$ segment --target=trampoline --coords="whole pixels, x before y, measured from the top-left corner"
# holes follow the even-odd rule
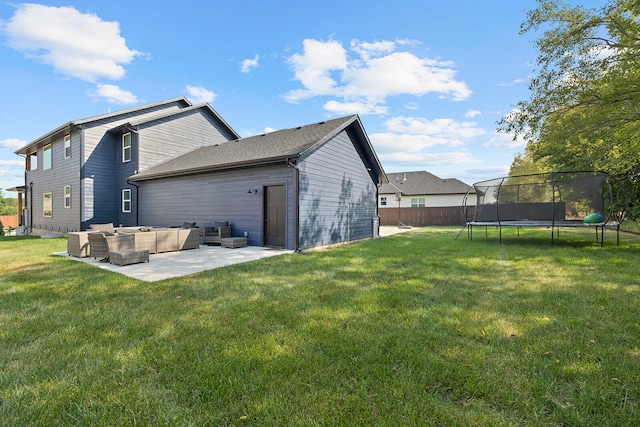
[[[485,227],[485,236],[488,236],[488,227],[495,227],[499,228],[500,244],[502,240],[502,228],[507,227],[517,227],[519,236],[521,228],[542,227],[551,229],[551,244],[554,245],[554,236],[559,237],[561,227],[587,227],[595,229],[596,240],[603,246],[606,227],[615,228],[618,245],[619,240],[620,223],[627,209],[613,209],[621,204],[614,199],[614,193],[607,173],[589,171],[591,172],[561,172],[503,177],[474,183],[464,198],[464,209],[469,241],[473,239],[474,227]],[[586,222],[585,217],[595,213],[601,215],[597,222]],[[469,204],[473,188],[477,201],[474,209]]]

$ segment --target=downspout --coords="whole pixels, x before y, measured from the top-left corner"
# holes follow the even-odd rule
[[[286,161],[287,166],[295,169],[296,173],[295,185],[296,187],[296,204],[295,209],[296,213],[295,226],[296,231],[295,238],[295,242],[296,252],[300,252],[300,247],[299,243],[300,239],[300,198],[299,189],[300,173],[299,169],[295,163],[291,160],[287,158]]]
[[[30,234],[32,233],[33,223],[33,181],[31,181],[29,185],[29,229],[28,233]]]
[[[83,223],[84,219],[85,199],[85,191],[84,172],[83,163],[84,165],[85,140],[84,125],[79,126],[80,134],[80,145],[78,157],[78,164],[79,170],[78,172],[80,192],[79,197],[80,200],[78,212],[79,226],[78,231],[82,231]]]

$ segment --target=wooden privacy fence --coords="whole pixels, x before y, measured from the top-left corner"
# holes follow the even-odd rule
[[[406,225],[418,227],[421,226],[432,226],[436,225],[447,226],[465,225],[466,221],[464,211],[465,207],[461,206],[452,206],[448,207],[422,207],[390,208],[381,208],[378,210],[380,218],[380,226],[396,226],[400,223]],[[469,218],[473,218],[473,210],[467,214]],[[467,209],[475,209],[472,207],[467,207]]]
[[[11,216],[0,216],[0,222],[2,223],[2,227],[6,229],[10,227],[14,228],[18,227],[19,220],[19,216],[18,215],[15,215]]]

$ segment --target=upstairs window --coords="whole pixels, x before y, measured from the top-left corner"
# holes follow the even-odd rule
[[[37,152],[33,152],[35,153],[31,153],[26,156],[26,171],[36,170],[38,169]]]
[[[386,206],[387,204],[387,197],[381,197],[380,200],[380,205],[382,206]]]
[[[122,159],[123,163],[131,161],[131,133],[127,133],[122,135]]]
[[[43,168],[44,170],[51,169],[52,165],[52,149],[51,144],[48,144],[44,146],[43,151]]]
[[[426,206],[425,202],[425,198],[412,198],[411,201],[411,207],[424,207]]]
[[[64,157],[66,158],[70,158],[71,156],[71,140],[70,135],[66,135],[64,138]]]
[[[125,189],[123,190],[122,191],[122,212],[127,213],[131,212],[131,190],[129,189]]]
[[[71,206],[71,186],[65,186],[64,189],[64,207],[66,208],[70,208]]]

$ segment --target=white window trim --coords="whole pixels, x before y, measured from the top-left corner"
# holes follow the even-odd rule
[[[426,207],[426,198],[422,197],[418,197],[416,198],[412,198],[411,201],[411,207]],[[415,206],[414,204],[415,201]]]
[[[71,208],[71,187],[72,186],[68,185],[64,187],[64,208],[68,209]]]
[[[380,199],[380,205],[383,206],[387,206],[387,198],[386,196],[382,196]]]
[[[71,139],[70,135],[66,135],[64,138],[64,158],[68,158],[72,157],[71,148]]]
[[[47,217],[48,218],[52,217],[53,205],[53,201],[52,192],[46,192],[48,193],[43,193],[43,217]],[[45,210],[48,204],[50,208],[49,216],[48,214],[47,216],[47,211]],[[47,196],[49,196],[49,201],[47,204]]]
[[[122,162],[125,163],[130,162],[132,157],[132,141],[131,134],[130,132],[122,135]],[[128,147],[125,147],[125,137],[127,137],[128,135],[128,140],[129,144]],[[126,158],[126,154],[128,151],[128,159]]]
[[[129,189],[123,189],[122,192],[122,212],[125,213],[130,213],[131,211],[131,190]],[[128,203],[128,209],[126,206],[127,201]]]

